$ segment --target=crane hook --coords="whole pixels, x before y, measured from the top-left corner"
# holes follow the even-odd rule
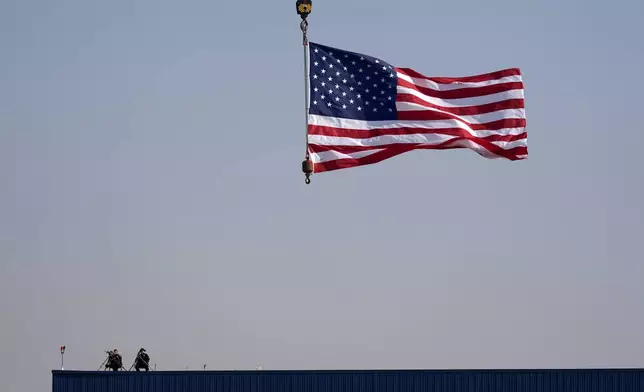
[[[297,0],[296,2],[296,6],[297,12],[301,17],[302,19],[306,19],[311,12],[312,10],[312,1],[310,0]]]
[[[310,177],[313,172],[313,163],[310,159],[308,155],[305,160],[302,163],[302,170],[306,176],[305,183],[308,184],[311,182]]]

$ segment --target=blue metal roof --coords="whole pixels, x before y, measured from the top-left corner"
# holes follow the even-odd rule
[[[82,371],[53,371],[53,392],[273,392],[614,392],[644,392],[644,369],[555,369],[551,370],[304,370],[282,371],[161,371],[139,372]]]

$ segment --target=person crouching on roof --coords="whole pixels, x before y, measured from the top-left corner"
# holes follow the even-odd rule
[[[141,369],[145,369],[145,371],[149,371],[149,364],[150,358],[145,349],[141,348],[139,351],[135,360],[135,369],[137,372]]]
[[[112,350],[114,351],[108,352],[108,360],[105,366],[107,370],[108,368],[112,370],[113,371],[117,371],[122,368],[122,356],[119,354],[117,349]]]

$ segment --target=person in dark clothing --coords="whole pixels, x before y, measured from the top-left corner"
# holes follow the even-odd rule
[[[110,369],[113,371],[119,371],[122,367],[122,356],[119,354],[117,349],[112,350],[114,351],[109,351],[108,354],[108,359],[105,366],[106,369]]]
[[[139,351],[135,360],[135,369],[137,372],[141,369],[145,369],[146,372],[149,371],[149,364],[150,358],[145,349],[141,348]]]

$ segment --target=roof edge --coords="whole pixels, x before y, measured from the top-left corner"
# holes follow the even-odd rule
[[[600,371],[611,372],[619,371],[624,372],[644,372],[644,368],[636,367],[581,367],[579,368],[447,368],[443,369],[439,368],[426,369],[422,368],[397,369],[393,368],[373,369],[286,369],[264,370],[200,370],[196,369],[192,370],[159,370],[147,372],[125,371],[116,372],[100,370],[52,370],[52,375],[70,375],[81,374],[112,375],[173,374],[200,373],[205,374],[290,374],[294,375],[317,374],[367,374],[380,373],[384,374],[401,373],[456,373],[460,372],[481,373],[541,373],[564,372],[596,372]]]

